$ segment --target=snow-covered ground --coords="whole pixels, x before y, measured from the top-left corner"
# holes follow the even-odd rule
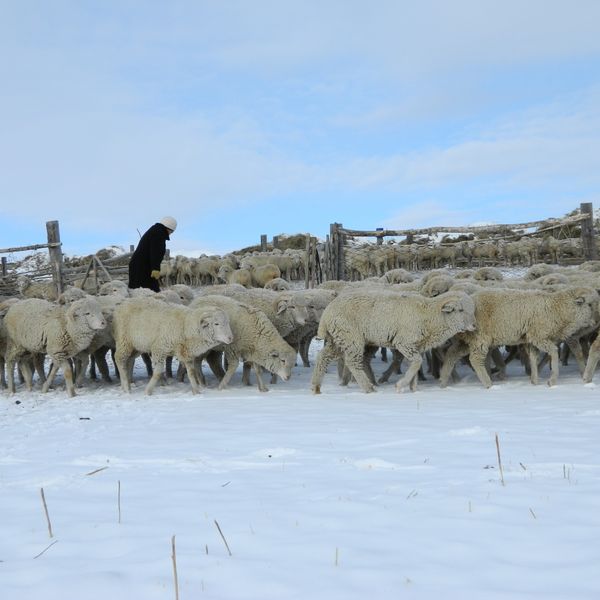
[[[296,367],[291,381],[272,386],[266,395],[242,385],[238,374],[227,392],[211,388],[193,397],[186,383],[171,383],[146,398],[141,368],[134,391],[127,397],[117,385],[91,384],[72,400],[61,390],[0,396],[0,598],[10,600],[147,600],[175,598],[171,539],[174,535],[180,599],[228,600],[351,599],[600,599],[600,397],[595,384],[583,385],[574,364],[562,369],[558,387],[531,386],[519,365],[509,364],[509,379],[485,391],[465,366],[463,380],[442,391],[432,379],[421,383],[416,393],[396,394],[391,383],[366,396],[355,385],[339,388],[333,368],[326,377],[320,397],[309,393],[310,368]],[[50,538],[39,488],[44,492],[54,538]],[[496,433],[500,444],[504,484],[498,466]]]

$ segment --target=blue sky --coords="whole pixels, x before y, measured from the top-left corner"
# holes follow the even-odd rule
[[[45,221],[59,219],[66,253],[85,254],[114,243],[126,247],[163,215],[172,214],[180,224],[169,245],[174,253],[222,253],[258,242],[261,234],[310,232],[323,238],[334,220],[357,229],[424,227],[488,222],[511,223],[560,216],[589,201],[600,209],[600,2],[595,0],[407,1],[136,1],[0,0],[0,248],[45,241]]]

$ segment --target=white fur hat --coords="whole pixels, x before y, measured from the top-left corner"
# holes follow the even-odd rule
[[[177,226],[177,222],[173,217],[169,216],[165,216],[159,220],[159,223],[163,224],[164,226],[173,231],[175,231],[175,230]]]

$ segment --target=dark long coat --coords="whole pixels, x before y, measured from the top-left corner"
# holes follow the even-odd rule
[[[166,241],[170,239],[168,229],[160,223],[156,223],[147,230],[141,238],[130,260],[129,267],[129,288],[147,288],[159,292],[160,290],[158,281],[150,276],[152,270],[160,270],[160,266],[165,254],[166,248]]]

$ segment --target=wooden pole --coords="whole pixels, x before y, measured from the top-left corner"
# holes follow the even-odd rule
[[[306,234],[305,251],[304,271],[305,277],[305,289],[309,289],[310,271],[310,234]]]
[[[135,246],[132,244],[130,244],[129,249],[130,252],[134,252]]]
[[[279,247],[279,236],[274,236],[272,242],[272,243],[274,249],[278,249]]]
[[[1,271],[2,277],[6,277],[7,271],[7,261],[6,257],[2,257],[1,260]]]
[[[383,228],[376,228],[377,233],[378,232],[382,232],[382,234],[378,235],[377,238],[377,245],[382,245],[383,243]]]
[[[262,252],[266,252],[267,250],[267,236],[266,234],[262,234],[260,243]]]
[[[581,221],[581,239],[584,258],[587,260],[596,260],[598,255],[594,237],[593,208],[592,203],[581,203],[580,210],[582,216],[587,216],[587,219]]]
[[[339,245],[338,241],[339,233],[339,229],[340,225],[337,223],[330,224],[331,253],[331,279],[335,280],[339,279],[338,264],[338,255]]]
[[[50,264],[52,272],[53,281],[57,289],[58,295],[62,293],[64,288],[63,281],[63,256],[61,246],[59,223],[58,221],[47,221],[46,225]]]

